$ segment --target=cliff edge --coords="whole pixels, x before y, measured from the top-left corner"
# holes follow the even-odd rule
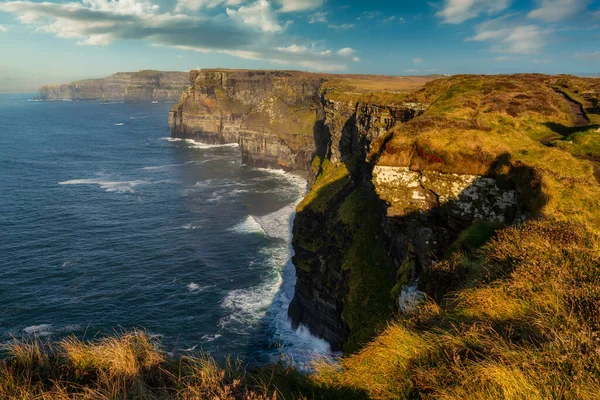
[[[190,87],[182,96],[181,102],[172,108],[169,118],[173,136],[211,143],[239,143],[244,161],[249,165],[309,171],[309,191],[298,207],[293,232],[297,286],[288,314],[294,326],[304,325],[331,344],[334,349],[351,353],[358,350],[397,316],[410,312],[425,296],[436,298],[461,285],[461,276],[445,279],[436,269],[440,262],[459,254],[474,252],[499,231],[522,222],[568,211],[560,196],[570,196],[568,180],[593,180],[593,165],[580,162],[569,153],[554,148],[564,143],[549,145],[542,140],[570,122],[569,104],[554,90],[559,78],[537,75],[497,76],[462,76],[417,82],[408,78],[329,75],[287,71],[192,70]],[[595,218],[583,208],[576,212]]]

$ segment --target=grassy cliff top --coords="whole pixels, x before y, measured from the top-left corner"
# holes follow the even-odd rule
[[[597,399],[600,388],[600,186],[594,176],[595,164],[581,158],[600,157],[600,127],[593,121],[597,114],[598,80],[562,76],[518,75],[514,76],[459,76],[430,82],[407,98],[432,105],[424,115],[390,132],[373,157],[380,164],[451,173],[501,175],[512,173],[533,175],[544,198],[542,211],[536,219],[498,230],[483,246],[469,252],[457,251],[423,270],[421,285],[428,298],[415,312],[395,317],[384,331],[357,353],[343,357],[339,364],[317,363],[311,375],[279,365],[250,370],[233,361],[218,367],[212,359],[196,354],[173,361],[157,350],[145,334],[134,333],[87,343],[70,338],[47,348],[36,342],[17,342],[7,345],[0,367],[0,397],[10,399],[34,398],[49,399],[167,398],[272,399],[276,398],[383,399],[436,398],[447,399]],[[330,193],[322,189],[348,176],[343,165],[324,165],[313,191],[303,203],[326,201]],[[363,207],[345,207],[342,218],[360,225],[365,223]],[[572,100],[584,110],[590,123],[580,126],[576,121]]]
[[[568,99],[553,89],[558,78],[540,75],[515,75],[511,76],[460,76],[434,81],[410,95],[411,100],[432,104],[424,115],[390,132],[385,149],[375,156],[379,165],[409,167],[414,170],[430,170],[449,173],[497,176],[517,166],[528,168],[541,179],[547,199],[545,215],[591,222],[600,225],[599,200],[600,192],[595,175],[596,164],[581,159],[581,154],[594,155],[600,144],[600,136],[595,125],[576,127]],[[569,136],[566,132],[577,132]]]

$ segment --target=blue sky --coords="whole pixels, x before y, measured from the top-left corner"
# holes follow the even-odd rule
[[[0,91],[32,90],[41,84],[108,75],[113,72],[146,69],[177,70],[218,67],[264,69],[297,69],[328,72],[406,75],[474,73],[505,73],[524,72],[600,74],[600,0],[443,0],[421,1],[303,0],[114,0],[0,1]]]

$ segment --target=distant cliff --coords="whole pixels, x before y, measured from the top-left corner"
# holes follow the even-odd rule
[[[39,91],[38,100],[87,100],[120,101],[129,103],[150,102],[154,101],[161,102],[174,102],[179,100],[181,93],[189,87],[189,74],[185,72],[168,72],[146,70],[137,72],[120,72],[103,79],[90,79],[63,84],[42,86]]]

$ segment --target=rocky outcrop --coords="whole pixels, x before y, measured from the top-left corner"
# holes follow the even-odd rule
[[[133,73],[129,72],[120,72],[103,79],[93,79],[78,81],[66,84],[41,86],[37,99],[44,100],[91,100],[112,101],[132,103],[149,102],[175,102],[180,98],[181,94],[189,85],[189,74],[184,72],[165,72],[148,70]]]
[[[297,282],[295,296],[290,307],[289,314],[295,326],[305,325],[315,334],[328,340],[336,350],[354,351],[371,338],[399,309],[400,298],[427,267],[444,256],[445,252],[458,240],[462,232],[480,223],[496,226],[512,223],[528,211],[521,207],[520,187],[531,187],[527,183],[514,181],[506,176],[455,174],[415,169],[405,166],[389,166],[373,164],[371,158],[378,146],[385,146],[384,137],[391,128],[419,116],[425,110],[422,105],[414,104],[392,107],[369,104],[346,104],[323,99],[323,126],[329,141],[325,156],[315,174],[310,192],[298,209],[294,225],[294,263],[297,268]],[[342,168],[347,174],[339,173]]]
[[[173,137],[192,139],[207,143],[239,143],[244,161],[253,165],[278,167],[293,170],[308,170],[315,150],[314,129],[316,121],[316,114],[315,110],[320,99],[320,90],[323,79],[320,75],[297,72],[274,71],[202,70],[191,72],[191,86],[182,96],[180,103],[172,109],[169,119]]]

